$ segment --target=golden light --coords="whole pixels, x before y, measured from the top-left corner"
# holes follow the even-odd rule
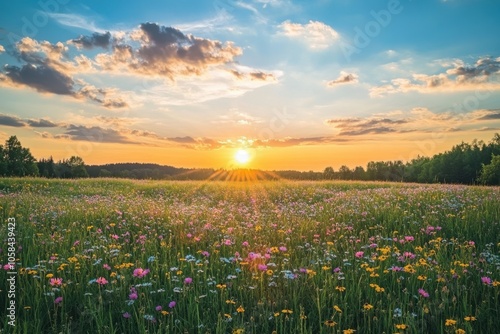
[[[247,150],[241,149],[237,151],[234,156],[235,161],[239,164],[244,164],[248,163],[250,159],[250,155]]]

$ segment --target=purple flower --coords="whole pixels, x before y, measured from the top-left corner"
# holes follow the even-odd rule
[[[362,258],[364,254],[364,253],[363,251],[359,251],[355,253],[355,256],[358,258]]]
[[[63,301],[63,297],[57,297],[54,301],[54,302],[56,305],[61,303]]]
[[[422,297],[427,298],[429,297],[429,293],[427,292],[423,289],[419,289],[418,292]]]
[[[171,308],[174,308],[176,306],[176,302],[175,301],[172,301],[168,304],[169,308],[173,309]]]
[[[490,277],[481,277],[481,280],[483,284],[487,285],[491,285],[492,283],[492,281]]]
[[[122,314],[123,317],[127,319],[131,317],[131,314],[127,312],[126,312]]]
[[[156,306],[155,310],[156,308],[156,311],[161,311],[162,310],[162,306],[161,305],[157,305],[159,306]]]
[[[192,279],[191,277],[186,277],[184,280],[184,284],[191,284],[193,280]]]

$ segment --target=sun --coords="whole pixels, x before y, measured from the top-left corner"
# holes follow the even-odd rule
[[[250,155],[247,150],[243,149],[240,149],[235,153],[234,158],[237,163],[242,165],[248,163],[250,159]]]

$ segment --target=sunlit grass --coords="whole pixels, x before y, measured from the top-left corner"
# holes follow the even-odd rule
[[[16,333],[270,333],[348,333],[448,333],[494,333],[500,323],[500,253],[500,188],[390,183],[261,181],[257,182],[170,182],[99,179],[71,181],[32,179],[0,179],[0,205],[4,224],[10,216],[16,219],[16,237],[18,245],[17,320]],[[6,310],[8,299],[4,289],[0,294],[0,308]],[[6,245],[2,245],[0,264],[6,264]],[[238,174],[239,181],[256,180],[250,175]],[[6,244],[7,228],[0,230],[0,239]],[[6,318],[1,318],[1,326],[12,333]],[[0,270],[0,281],[6,281],[6,270]]]

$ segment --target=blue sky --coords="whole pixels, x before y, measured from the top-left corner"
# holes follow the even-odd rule
[[[87,163],[139,161],[190,167],[232,167],[234,150],[246,148],[252,157],[252,168],[322,170],[325,166],[363,165],[372,160],[409,160],[418,155],[428,156],[449,148],[454,144],[475,138],[487,141],[500,131],[500,45],[498,41],[500,2],[479,0],[377,1],[341,0],[337,1],[229,0],[176,2],[172,1],[120,2],[61,0],[5,2],[0,14],[0,140],[14,134],[40,159],[51,155],[58,159],[80,154]]]

